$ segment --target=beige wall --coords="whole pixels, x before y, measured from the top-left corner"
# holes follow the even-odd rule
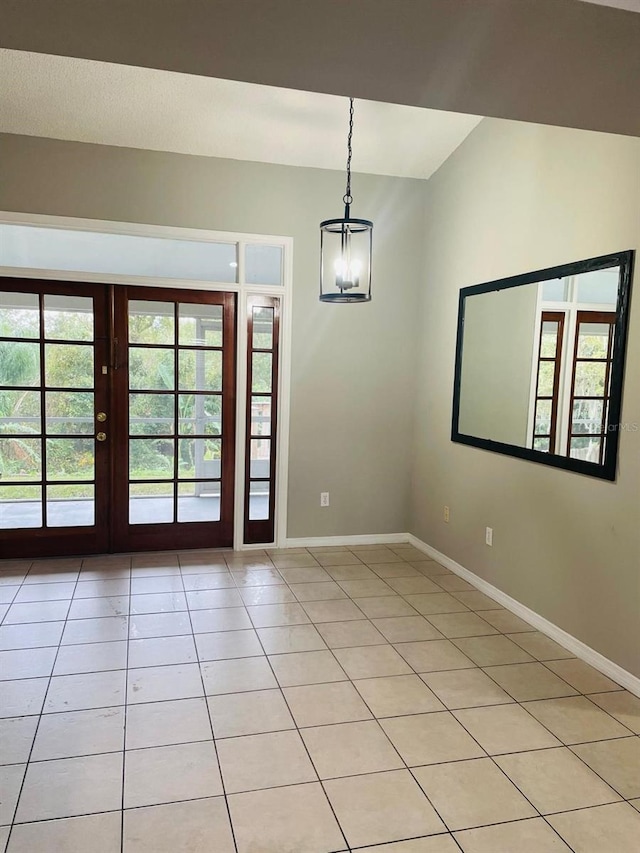
[[[463,351],[460,390],[459,433],[519,446],[526,446],[537,301],[538,284],[529,284],[502,290],[468,296],[465,300]]]
[[[293,537],[381,533],[407,530],[413,384],[417,331],[415,310],[419,281],[424,199],[422,181],[354,175],[354,214],[374,219],[374,299],[369,305],[321,305],[318,300],[319,262],[319,221],[342,214],[343,173],[75,143],[0,134],[0,210],[292,236],[294,240],[294,279],[288,536]],[[331,507],[320,509],[320,491],[330,491]]]
[[[450,442],[450,421],[458,290],[468,285],[629,248],[640,249],[640,140],[485,119],[429,182],[420,331],[421,341],[413,477],[411,532],[630,671],[640,673],[640,432],[621,432],[618,481],[611,483]],[[640,425],[640,299],[636,293],[632,303],[622,421]],[[493,548],[484,545],[484,526],[494,527]],[[442,522],[444,504],[451,506],[451,523]]]

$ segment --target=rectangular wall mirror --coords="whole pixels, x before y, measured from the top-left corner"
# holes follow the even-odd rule
[[[619,433],[634,426],[620,423],[626,337],[634,252],[627,251],[469,287],[460,290],[452,423],[452,441],[606,479],[615,481]]]

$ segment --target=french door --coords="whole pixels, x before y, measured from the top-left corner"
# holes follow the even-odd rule
[[[115,292],[113,483],[114,537],[118,550],[219,547],[233,544],[233,507],[235,439],[235,294],[124,287]]]
[[[3,279],[0,283],[0,558],[149,549],[221,547],[233,544],[235,409],[236,295],[229,293]]]
[[[108,290],[101,285],[50,283],[20,279],[0,280],[0,557],[100,551],[108,549],[111,505],[109,491],[110,448],[107,442],[100,441],[102,425],[99,419],[109,409]]]

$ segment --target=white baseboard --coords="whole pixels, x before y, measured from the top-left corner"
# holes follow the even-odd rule
[[[593,649],[575,637],[478,576],[447,556],[409,533],[408,542],[428,556],[467,581],[490,598],[527,622],[584,661],[632,693],[640,697],[640,679]]]
[[[374,544],[404,544],[410,541],[410,534],[406,533],[401,533],[397,534],[378,534],[322,537],[300,538],[288,538],[285,543],[285,547],[308,548],[316,547],[347,546],[352,546]]]

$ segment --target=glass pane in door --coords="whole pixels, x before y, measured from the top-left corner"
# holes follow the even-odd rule
[[[173,390],[175,386],[175,367],[172,349],[163,349],[152,347],[145,348],[139,347],[129,347],[129,389],[134,390],[153,390],[158,391]]]
[[[201,434],[214,435],[220,435],[222,431],[222,395],[198,395],[180,394],[178,400],[179,431],[181,435]]]
[[[41,481],[42,477],[42,442],[40,438],[30,438],[23,435],[16,435],[8,438],[0,438],[0,456],[2,467],[2,479],[3,483],[14,481],[20,482]]]
[[[18,433],[27,436],[31,433],[37,434],[39,432],[41,413],[41,391],[24,391],[6,390],[0,393],[0,435],[10,433]]]
[[[586,323],[581,323],[578,330],[577,353],[576,357],[579,359],[608,359],[609,339],[611,328],[610,324]]]
[[[91,345],[59,344],[45,344],[45,383],[47,387],[72,388],[84,389],[94,387],[94,372],[93,349]]]
[[[268,521],[270,512],[269,514],[270,481],[255,481],[250,483],[248,521]]]
[[[555,361],[540,361],[538,371],[538,377],[537,396],[542,397],[550,397],[553,393],[555,368]]]
[[[557,351],[559,323],[556,321],[547,321],[542,323],[540,346],[540,358],[555,358]]]
[[[42,497],[42,486],[15,485],[13,486],[0,486],[0,529],[9,530],[17,530],[29,528],[41,528],[43,524]]]
[[[265,397],[253,395],[251,399],[251,419],[250,432],[251,436],[271,435],[271,397]]]
[[[93,300],[89,297],[81,297],[44,294],[44,331],[46,339],[57,340],[93,341],[94,335]]]
[[[178,476],[182,479],[199,479],[204,477],[217,478],[221,477],[221,463],[222,443],[220,438],[180,438],[179,446]]]
[[[253,326],[252,330],[253,336],[253,341],[252,345],[254,350],[271,350],[273,346],[273,338],[274,308],[266,307],[256,307],[253,312]]]
[[[179,385],[181,390],[198,391],[221,391],[222,385],[222,352],[217,350],[191,349],[181,349],[179,353]]]
[[[129,300],[128,326],[128,339],[130,344],[148,344],[173,345],[175,341],[175,321],[173,303],[167,302],[136,300]]]
[[[38,293],[0,292],[0,335],[18,338],[40,338],[40,309]]]
[[[172,435],[174,431],[174,396],[170,394],[144,394],[131,393],[129,397],[129,432],[133,435]]]
[[[581,397],[603,397],[606,395],[605,386],[605,380],[607,373],[607,366],[606,362],[595,361],[597,362],[577,361],[575,368],[575,388],[574,395]]]
[[[602,434],[604,427],[604,400],[582,399],[574,400],[572,411],[571,431],[573,435],[588,434]]]
[[[47,480],[52,481],[94,480],[95,472],[95,461],[94,457],[95,447],[94,438],[82,438],[67,439],[55,438],[46,440],[46,464]]]
[[[182,303],[178,306],[179,312],[179,343],[183,346],[210,346],[221,347],[223,343],[223,307],[219,305],[201,304],[197,303],[189,304]]]
[[[133,525],[150,524],[165,524],[173,522],[173,483],[157,482],[155,483],[131,483],[129,487],[129,523]]]
[[[174,455],[175,439],[162,436],[148,439],[131,439],[129,443],[129,474],[130,480],[150,480],[161,479],[174,480]]]
[[[46,392],[46,426],[48,435],[81,435],[94,434],[94,413],[95,409],[94,394],[90,392],[56,392]]]
[[[40,385],[40,344],[14,340],[3,340],[0,352],[0,384],[9,387],[27,387]],[[11,330],[7,323],[5,334],[10,336]]]
[[[69,517],[73,516],[75,526],[92,526],[95,522],[95,487],[91,485],[74,485],[47,486],[47,515],[49,526],[54,527],[64,527],[69,525]]]
[[[179,488],[178,503],[178,522],[220,521],[220,507],[221,485],[219,481],[199,481],[188,483],[181,483]]]

